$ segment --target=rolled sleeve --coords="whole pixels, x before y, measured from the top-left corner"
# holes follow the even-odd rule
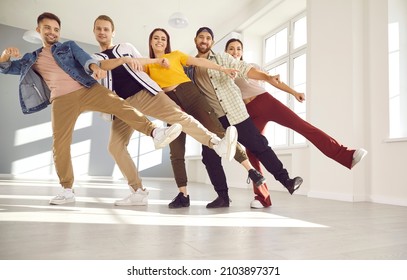
[[[3,73],[8,73],[6,72],[10,69],[11,65],[11,61],[7,61],[5,62],[1,62],[0,65],[0,72]]]
[[[93,75],[93,71],[90,68],[91,63],[92,64],[96,64],[99,68],[101,64],[100,61],[94,58],[90,58],[92,59],[87,60],[85,64],[84,68],[87,74],[91,75],[92,73]]]

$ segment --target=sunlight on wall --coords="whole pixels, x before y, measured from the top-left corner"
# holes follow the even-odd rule
[[[47,151],[49,152],[42,153],[19,160],[12,162],[12,174],[17,175],[28,175],[31,177],[38,177],[52,175],[56,175],[53,160],[53,156],[51,151]],[[81,142],[77,143],[71,145],[71,152],[72,162],[74,170],[75,175],[87,175],[88,171],[90,155],[91,140],[86,140]]]
[[[51,122],[41,124],[17,130],[15,133],[15,137],[14,146],[18,146],[30,143],[48,138],[52,137],[52,127]]]
[[[11,170],[12,174],[19,175],[28,175],[43,176],[52,174],[54,169],[53,165],[52,152],[48,151],[49,152],[42,153],[22,159],[13,162]]]
[[[140,155],[139,160],[139,171],[145,170],[149,168],[153,167],[162,163],[162,153],[163,155],[162,149],[158,150],[155,150],[143,155]]]
[[[55,175],[55,168],[54,168],[52,151],[48,151],[36,155],[30,156],[17,160],[12,163],[11,173],[15,175],[28,175],[36,177],[50,175]],[[14,142],[15,146],[20,146],[42,140],[52,138],[52,127],[51,122],[45,123],[17,130],[15,134],[15,140]],[[91,140],[88,140],[73,144],[72,143],[71,148],[72,163],[73,161],[75,175],[84,175],[88,173],[89,167]],[[80,115],[75,125],[74,130],[78,130],[92,126],[92,112],[87,112]]]
[[[152,167],[161,164],[163,159],[162,154],[162,149],[155,150],[154,143],[151,137],[143,136],[141,137],[140,138],[140,146],[138,162],[139,171],[141,171]]]
[[[163,160],[163,154],[162,149],[155,150],[154,143],[151,137],[140,133],[135,131],[129,143],[128,147],[128,151],[134,162],[139,172],[147,169],[161,164]],[[112,173],[112,177],[116,179],[122,179],[123,175],[120,170],[116,163]],[[153,123],[160,127],[164,125],[162,121],[158,120],[154,120]]]
[[[112,176],[113,179],[124,179],[122,174],[117,164],[115,164],[113,171],[111,176]]]
[[[53,137],[52,136],[52,126],[51,122],[46,122],[46,123],[35,125],[25,128],[20,129],[15,132],[15,137],[14,146],[18,146],[49,138]],[[75,125],[75,130],[76,130],[92,126],[92,112],[87,112],[80,115]]]
[[[136,165],[140,171],[162,164],[163,159],[163,154],[162,149],[156,150],[151,137],[141,134],[136,131],[128,146],[128,150]],[[55,168],[54,169],[52,150],[35,155],[31,155],[13,162],[12,165],[11,173],[15,175],[27,175],[35,177],[42,176],[56,175]],[[52,126],[50,121],[46,123],[40,124],[17,130],[15,134],[14,146],[21,146],[43,140],[52,138]],[[75,176],[88,175],[90,162],[91,140],[89,139],[71,145],[71,155]],[[74,130],[84,129],[92,126],[93,112],[86,112],[79,116],[75,126]],[[123,175],[116,164],[112,173],[112,178],[123,178]],[[159,128],[165,124],[158,120],[153,121]]]
[[[91,145],[91,140],[84,140],[86,141],[79,142],[71,145],[71,155],[73,167],[74,172],[75,176],[86,175],[88,174],[89,170],[90,155]]]

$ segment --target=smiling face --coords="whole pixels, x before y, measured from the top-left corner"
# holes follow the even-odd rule
[[[44,46],[47,47],[51,46],[57,42],[59,41],[60,35],[60,26],[56,20],[47,18],[44,18],[39,22],[37,27],[36,30],[40,35],[42,39],[43,43]]]
[[[210,33],[205,31],[204,31],[202,32],[201,32],[196,36],[194,40],[196,45],[196,49],[197,49],[199,54],[206,54],[210,51],[212,46],[214,42],[212,37]]]
[[[239,60],[242,58],[243,52],[243,48],[241,43],[237,41],[232,41],[234,42],[230,42],[226,47],[226,52],[233,56],[234,58]]]
[[[149,57],[151,58],[155,58],[163,56],[164,54],[171,53],[171,49],[170,36],[168,32],[165,29],[161,28],[156,28],[150,33],[149,38]]]
[[[94,24],[94,28],[93,33],[94,31],[95,38],[98,42],[100,46],[110,46],[112,42],[112,40],[114,36],[114,32],[112,24],[108,21],[107,20],[97,19]]]
[[[166,35],[163,31],[159,30],[158,30],[153,33],[150,41],[150,45],[154,52],[155,53],[165,53],[166,48],[168,43],[167,41],[168,39]]]

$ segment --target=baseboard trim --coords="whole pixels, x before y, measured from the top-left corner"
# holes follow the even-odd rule
[[[407,200],[405,199],[400,199],[392,197],[376,196],[356,196],[344,194],[335,193],[331,193],[315,192],[312,191],[308,193],[308,197],[315,198],[335,200],[339,201],[356,202],[369,202],[383,204],[398,206],[407,206]]]
[[[334,200],[352,202],[354,202],[354,198],[353,195],[351,195],[340,193],[328,193],[322,192],[310,191],[307,196],[313,198],[327,199]]]
[[[398,206],[407,206],[407,200],[405,199],[401,199],[392,197],[376,196],[370,196],[370,202],[378,203],[382,204],[386,204]]]

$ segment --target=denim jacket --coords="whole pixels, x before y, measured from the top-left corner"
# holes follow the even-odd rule
[[[50,90],[41,76],[33,70],[32,66],[36,63],[39,53],[43,50],[40,48],[31,53],[26,53],[21,59],[17,60],[0,63],[0,73],[18,75],[20,75],[19,90],[20,105],[24,114],[28,114],[36,112],[46,108],[50,103]],[[63,43],[57,42],[51,47],[51,51],[57,64],[72,78],[84,86],[88,88],[98,82],[91,77],[92,71],[88,66],[93,63],[99,66],[100,62],[92,57],[82,49],[73,41],[68,41]]]

